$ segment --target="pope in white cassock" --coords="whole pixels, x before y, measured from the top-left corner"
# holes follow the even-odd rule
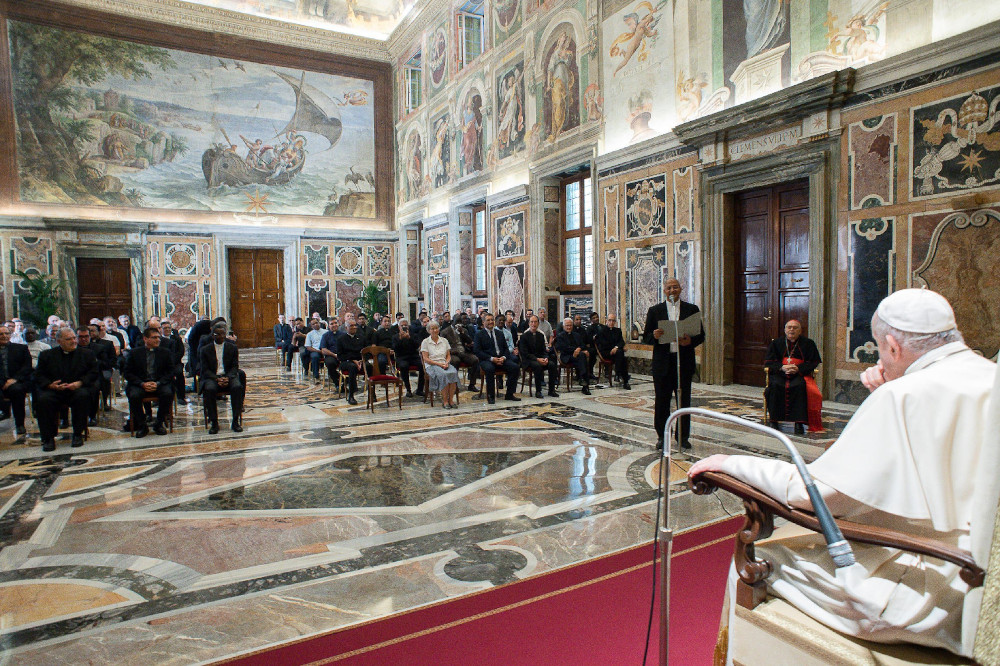
[[[996,427],[1000,401],[991,398],[997,365],[967,348],[956,326],[953,310],[945,298],[929,290],[903,289],[882,300],[871,322],[880,362],[861,376],[871,393],[830,448],[808,467],[834,516],[940,540],[971,552],[981,567],[987,563],[1000,485],[997,447],[987,428]],[[857,565],[836,570],[821,536],[790,525],[775,531],[773,538],[757,545],[757,556],[774,564],[767,589],[813,618],[842,633],[882,643],[903,642],[938,647],[970,657],[982,588],[970,592],[956,565],[886,547],[853,544]],[[691,466],[690,477],[709,470],[723,472],[760,489],[789,506],[812,510],[803,482],[791,463],[746,456],[713,455]],[[731,567],[729,626],[733,626],[736,574]]]

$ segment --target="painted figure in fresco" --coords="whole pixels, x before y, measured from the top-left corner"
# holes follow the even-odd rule
[[[885,13],[889,3],[885,2],[879,5],[870,15],[858,14],[851,18],[845,27],[838,31],[831,37],[829,48],[832,52],[850,57],[853,62],[863,61],[872,62],[883,59],[885,55],[885,47],[879,43],[880,33],[877,23]]]
[[[597,84],[593,83],[586,88],[584,95],[584,101],[587,112],[587,119],[590,121],[600,120],[603,116],[603,105],[604,101]]]
[[[621,56],[622,60],[613,72],[613,76],[617,75],[619,71],[627,65],[638,51],[637,62],[644,62],[648,57],[648,51],[658,35],[656,27],[660,19],[659,11],[667,3],[663,0],[654,8],[650,2],[644,1],[639,4],[634,11],[627,14],[623,17],[627,30],[619,35],[613,42],[609,50],[609,57]],[[640,18],[639,12],[645,12]]]
[[[420,195],[422,179],[422,163],[423,157],[421,145],[421,139],[418,133],[414,133],[409,140],[410,145],[409,156],[407,168],[407,180],[409,188],[409,194],[408,198],[413,198]]]
[[[745,35],[747,50],[747,60],[776,46],[784,31],[787,21],[783,5],[787,0],[743,0],[744,14],[746,21]]]
[[[498,142],[501,150],[511,149],[524,129],[524,115],[523,104],[518,87],[523,75],[523,69],[519,71],[511,71],[505,76],[502,90],[500,112],[500,122],[498,128]]]
[[[551,104],[551,110],[549,115],[548,142],[555,142],[563,130],[573,126],[570,112],[573,108],[577,83],[575,72],[575,45],[569,34],[564,32],[558,38],[548,61],[546,74],[545,89]]]
[[[678,76],[676,87],[677,99],[677,111],[678,119],[682,122],[693,118],[701,107],[703,94],[702,89],[708,85],[705,75],[701,74],[688,78],[682,70]]]
[[[435,187],[439,187],[447,183],[449,175],[450,159],[450,147],[448,141],[449,125],[447,117],[442,117],[436,123],[434,129],[434,146],[431,155],[431,174],[433,178]]]
[[[628,99],[628,121],[633,134],[629,142],[629,146],[657,135],[658,131],[649,126],[652,109],[652,93],[645,89]]]
[[[498,26],[506,32],[514,22],[520,9],[520,4],[519,0],[498,0],[495,6],[495,10]]]
[[[465,174],[482,170],[483,166],[482,135],[483,128],[482,95],[474,89],[468,93],[463,116],[462,139],[462,154]]]

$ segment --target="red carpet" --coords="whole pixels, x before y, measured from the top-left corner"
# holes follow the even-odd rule
[[[285,664],[422,665],[535,666],[546,664],[600,665],[641,664],[653,574],[650,559],[653,547],[649,544],[496,588],[227,661],[242,666]],[[692,666],[711,664],[727,574],[733,548],[732,537],[743,521],[735,517],[675,536],[671,597],[671,663]],[[647,664],[658,663],[658,619],[655,615]]]

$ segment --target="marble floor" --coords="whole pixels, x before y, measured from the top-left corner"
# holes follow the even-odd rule
[[[459,409],[446,411],[415,399],[375,407],[349,406],[323,385],[276,368],[272,350],[242,353],[249,378],[244,432],[207,435],[197,402],[178,410],[172,435],[134,440],[120,430],[126,404],[121,398],[80,450],[61,439],[54,454],[42,454],[33,420],[27,438],[15,438],[11,420],[0,422],[0,663],[52,665],[65,663],[184,664],[212,661],[323,633],[528,577],[651,541],[660,460],[652,446],[652,383],[637,377],[630,392],[609,386],[584,397],[579,391],[494,405],[463,391]],[[683,475],[692,460],[717,452],[745,451],[781,457],[777,442],[738,428],[694,421],[691,450],[674,458],[671,474],[672,520],[679,532],[741,512],[740,503],[724,495],[696,497],[687,490]],[[754,420],[760,419],[759,388],[696,386],[694,403]],[[820,454],[850,417],[850,409],[830,403],[824,411],[829,432],[792,437],[809,460]]]

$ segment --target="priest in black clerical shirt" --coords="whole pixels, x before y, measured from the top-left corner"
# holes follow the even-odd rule
[[[810,431],[822,429],[820,413],[822,396],[812,377],[813,372],[821,362],[817,346],[811,339],[801,335],[802,327],[800,321],[792,319],[785,324],[785,336],[774,340],[769,345],[764,364],[769,376],[768,386],[765,393],[771,427],[777,428],[779,421],[794,421],[796,433],[804,434],[804,424],[811,422]],[[810,420],[809,407],[809,392],[815,393],[814,409],[817,415]]]
[[[14,418],[16,435],[21,436],[26,435],[25,422],[25,400],[28,390],[28,385],[32,370],[30,353],[26,344],[10,343],[11,332],[7,326],[0,326],[0,395],[10,403],[12,413]]]
[[[170,410],[174,394],[174,381],[175,365],[174,356],[168,348],[161,346],[160,332],[152,327],[147,327],[143,333],[143,345],[132,350],[125,364],[124,376],[126,380],[130,415],[136,438],[143,438],[149,433],[142,404],[143,398],[156,396],[158,400],[158,406],[154,430],[159,436],[167,433],[164,422]]]
[[[625,351],[625,343],[620,329],[617,325],[617,315],[609,314],[606,320],[607,326],[592,325],[596,332],[594,338],[595,346],[604,360],[612,362],[617,375],[623,382],[624,390],[630,390],[630,375],[628,371],[628,363]]]
[[[348,376],[348,404],[357,405],[354,395],[357,390],[357,375],[361,371],[362,351],[366,344],[359,334],[357,324],[351,321],[348,325],[347,334],[341,337],[338,343],[338,358],[341,362],[340,369],[341,373]]]
[[[419,352],[419,345],[411,335],[409,324],[404,318],[396,325],[397,333],[393,338],[392,346],[394,353],[396,367],[406,387],[407,397],[412,396],[409,374],[411,368],[418,370],[417,396],[424,396],[423,388],[424,376],[423,367]]]
[[[36,406],[43,451],[54,451],[59,411],[64,405],[71,408],[73,432],[71,447],[83,446],[83,437],[86,429],[91,395],[99,373],[97,358],[91,350],[78,348],[78,338],[72,328],[64,327],[56,333],[57,347],[42,351],[39,355],[33,380],[38,390]]]

